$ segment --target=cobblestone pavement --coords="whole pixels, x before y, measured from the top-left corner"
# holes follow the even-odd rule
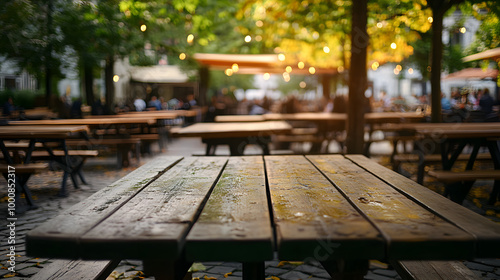
[[[115,168],[116,158],[112,155],[87,160],[84,172],[89,185],[83,185],[78,189],[74,189],[71,183],[68,184],[69,196],[64,198],[57,197],[60,185],[61,171],[50,171],[34,175],[28,183],[39,208],[25,213],[17,217],[15,232],[15,274],[9,271],[10,246],[7,242],[10,232],[7,226],[7,208],[5,180],[0,184],[0,278],[17,279],[28,279],[54,260],[26,256],[24,237],[28,231],[73,205],[86,198],[98,190],[121,178],[134,169],[138,165],[119,170]],[[266,262],[266,279],[276,280],[281,279],[295,280],[300,279],[329,279],[328,274],[317,261],[293,262],[275,260]],[[219,262],[194,263],[191,269],[193,273],[193,279],[241,279],[242,267],[241,263]],[[497,222],[500,222],[500,204],[493,207],[485,207],[485,202],[492,187],[492,182],[477,182],[464,205],[469,208]],[[463,262],[483,279],[500,279],[500,259],[483,259]],[[133,260],[123,260],[108,279],[154,279],[143,274],[141,261]],[[174,155],[181,155],[202,154],[204,149],[199,139],[178,139],[169,144],[166,153]],[[396,272],[386,264],[378,261],[371,261],[369,271],[365,278],[377,280],[392,279],[401,279]],[[442,185],[427,178],[424,185],[438,192],[442,192]],[[384,154],[372,156],[379,162],[389,167],[388,157]],[[410,173],[414,172],[414,166],[404,166]],[[380,152],[385,148],[374,145],[373,149]],[[153,157],[145,157],[141,163],[148,161]]]

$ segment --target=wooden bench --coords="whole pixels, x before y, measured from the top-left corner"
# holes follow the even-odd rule
[[[113,270],[119,263],[119,261],[94,261],[72,260],[56,260],[31,277],[32,280],[64,280],[68,279],[75,280],[106,280]]]
[[[433,177],[440,181],[449,183],[454,182],[464,181],[487,180],[500,180],[500,170],[467,170],[458,172],[454,171],[432,170],[427,173]]]
[[[63,168],[63,170],[67,171],[73,182],[75,188],[78,188],[78,183],[76,180],[76,176],[78,176],[83,184],[88,184],[83,174],[83,167],[86,160],[90,157],[97,157],[99,153],[97,150],[68,150],[69,162],[70,163],[66,163],[65,152],[61,150],[56,150],[52,151],[51,150],[52,154],[47,151],[38,150],[40,151],[33,151],[31,155],[31,159],[35,161],[40,160],[49,160],[56,163]],[[59,194],[61,196],[66,196],[67,194],[65,188],[66,184],[62,184],[62,187]]]
[[[48,163],[31,163],[29,164],[14,164],[8,165],[4,164],[0,164],[0,171],[3,175],[9,184],[12,183],[9,174],[15,174],[15,184],[16,188],[15,195],[16,207],[15,212],[19,214],[24,212],[30,209],[36,209],[37,207],[33,199],[27,183],[32,174],[39,172],[48,168]],[[23,193],[26,199],[27,205],[21,205],[20,200],[20,193]]]
[[[459,203],[462,203],[473,184],[477,180],[495,180],[493,189],[488,200],[488,205],[493,205],[497,200],[500,194],[500,170],[466,170],[458,172],[457,171],[441,170],[432,170],[427,173],[439,181],[446,183],[446,186],[444,195]]]
[[[151,144],[155,142],[158,142],[160,150],[162,152],[164,148],[164,144],[158,133],[149,133],[147,134],[133,134],[132,133],[131,138],[137,138],[141,140],[141,151],[146,153],[151,154]]]
[[[425,166],[429,164],[435,163],[439,163],[443,160],[440,154],[427,154],[427,155],[415,153],[413,154],[397,154],[392,157],[391,161],[393,170],[399,172],[401,167],[400,167],[402,163],[417,163],[417,181],[419,184],[423,184],[424,177],[425,173]],[[491,155],[488,153],[481,153],[477,155],[476,160],[486,161],[491,160]],[[471,154],[460,154],[457,159],[459,161],[467,161]]]
[[[140,163],[140,159],[141,139],[132,137],[130,138],[108,138],[90,139],[90,141],[84,140],[68,140],[66,144],[70,147],[78,149],[98,149],[102,147],[111,147],[117,151],[117,167],[120,168],[124,167],[128,167],[130,163],[130,158],[129,154],[132,150],[135,155],[137,163],[138,164]]]
[[[475,274],[460,261],[395,261],[390,263],[402,278],[404,280],[430,280],[449,279],[472,280],[478,280],[482,279]]]

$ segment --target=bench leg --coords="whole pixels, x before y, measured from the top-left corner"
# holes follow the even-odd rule
[[[488,203],[490,205],[494,205],[499,199],[500,201],[500,180],[495,180],[494,182],[494,186],[492,192],[491,191],[490,197]]]
[[[489,150],[494,164],[494,168],[497,170],[500,169],[500,154],[499,143],[496,141],[488,141],[487,144]],[[489,199],[488,203],[489,205],[493,205],[497,202],[496,201],[500,200],[500,180],[495,180],[494,182],[494,186]]]
[[[243,275],[242,279],[245,280],[258,280],[265,279],[265,266],[264,262],[246,262],[244,263],[243,264]]]
[[[332,260],[330,261],[322,261],[321,263],[333,279],[352,280],[357,279],[362,280],[368,271],[369,265],[369,260]]]
[[[173,260],[143,260],[144,270],[144,274],[154,276],[155,280],[183,280],[192,278],[191,273],[188,271],[192,264],[192,262],[188,262],[183,260],[171,261]]]
[[[64,172],[62,182],[61,184],[61,188],[57,196],[62,197],[67,197],[68,195],[66,188],[67,183],[66,182],[69,174],[67,173],[69,172]]]
[[[124,167],[128,167],[129,165],[129,151],[127,146],[118,144],[117,147],[117,165],[119,169],[123,168]]]
[[[34,209],[38,208],[33,199],[30,191],[27,185],[27,182],[31,176],[31,174],[28,174],[24,175],[17,175],[15,179],[16,179],[15,186],[15,194],[16,208],[15,210],[16,214],[21,214],[27,211],[27,210]],[[21,201],[21,194],[22,192],[25,196],[25,197],[27,204],[26,206],[22,206],[19,202]],[[8,179],[8,175],[9,174],[5,173],[3,175],[7,181],[9,181]]]

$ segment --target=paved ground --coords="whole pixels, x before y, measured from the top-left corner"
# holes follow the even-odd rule
[[[24,236],[28,231],[67,208],[89,196],[98,190],[122,177],[138,166],[134,166],[119,170],[115,168],[116,160],[113,154],[89,160],[86,165],[85,172],[89,185],[84,185],[79,189],[73,189],[70,182],[68,188],[70,195],[64,199],[56,196],[60,185],[61,171],[51,171],[33,176],[28,183],[40,208],[30,211],[18,217],[15,233],[16,247],[15,274],[10,273],[8,261],[9,245],[7,241],[10,233],[7,227],[7,209],[5,181],[0,184],[0,278],[19,279],[28,279],[53,260],[27,257],[25,253]],[[266,263],[266,279],[288,279],[292,280],[301,279],[329,279],[328,275],[321,265],[315,261],[297,262],[290,262],[275,260]],[[241,263],[211,262],[209,263],[195,263],[192,268],[193,272],[193,279],[241,279]],[[495,221],[500,222],[500,204],[493,207],[485,207],[485,202],[492,187],[492,182],[477,182],[463,206],[465,206]],[[466,261],[465,264],[484,279],[500,279],[500,259],[495,259]],[[133,260],[123,260],[108,279],[153,279],[142,274],[142,262]],[[168,145],[167,154],[180,155],[203,154],[204,148],[199,139],[188,139],[177,139]],[[372,260],[370,264],[370,270],[364,279],[400,279],[396,272],[389,268],[387,264]],[[390,147],[382,143],[372,146],[373,158],[385,165],[389,166],[387,155],[390,151]],[[442,192],[442,185],[427,177],[424,185],[438,192]],[[415,171],[413,166],[408,164],[403,167],[411,172]],[[219,149],[219,153],[227,153],[226,149]],[[153,157],[146,157],[141,163],[148,161]],[[334,144],[330,151],[335,152],[337,148]],[[251,146],[246,152],[252,152]],[[157,149],[152,150],[158,153]]]

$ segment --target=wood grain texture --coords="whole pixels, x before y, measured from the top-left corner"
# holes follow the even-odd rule
[[[174,166],[132,198],[111,216],[103,221],[88,232],[80,239],[81,249],[80,254],[81,258],[98,259],[128,258],[151,259],[155,258],[176,259],[180,254],[187,234],[208,196],[227,161],[226,158],[197,157],[185,159]]]
[[[419,259],[448,258],[452,259],[473,257],[474,247],[473,237],[459,228],[428,211],[376,177],[340,155],[331,156],[307,156],[347,197],[351,203],[363,212],[382,233],[387,243],[387,259]],[[393,174],[392,170],[386,169],[377,172]]]
[[[145,186],[158,177],[159,174],[167,169],[178,161],[183,157],[162,156],[155,159],[130,173],[121,179],[95,193],[87,199],[75,205],[54,218],[29,232],[26,237],[27,249],[28,255],[39,257],[56,257],[61,255],[65,255],[69,258],[78,258],[78,238],[112,213]],[[49,251],[44,248],[51,248]]]
[[[283,157],[265,156],[270,192],[278,240],[278,253],[280,259],[287,259],[302,260],[309,257],[322,261],[339,258],[348,259],[358,258],[375,259],[384,257],[384,243],[378,231],[355,210],[342,196],[337,190],[308,160],[301,156],[293,156]]]
[[[264,165],[262,157],[258,156],[249,156],[247,157],[231,157],[219,181],[213,191],[199,218],[187,237],[186,250],[186,258],[195,260],[212,261],[230,260],[243,262],[271,260],[273,256],[273,233],[267,198]]]
[[[222,138],[247,137],[269,136],[276,134],[289,133],[292,128],[290,125],[282,121],[269,121],[265,122],[241,122],[237,123],[233,122],[207,123],[197,123],[180,129],[175,132],[175,136],[184,137]]]
[[[500,235],[500,224],[492,222],[488,219],[464,207],[457,207],[456,203],[428,189],[405,177],[394,172],[387,172],[385,167],[365,157],[357,155],[349,155],[347,157],[368,171],[376,174],[387,183],[407,196],[410,197],[435,213],[471,234],[475,239],[476,245],[476,254],[472,257],[497,257],[500,246],[500,242],[497,237]]]
[[[458,279],[463,280],[477,280],[482,279],[477,276],[460,261],[401,261],[392,263],[398,273],[403,279],[412,280],[454,280]]]
[[[29,278],[35,280],[59,280],[63,279],[80,280],[105,280],[113,270],[119,263],[119,261],[93,261],[71,260],[56,260],[44,268],[40,272]]]
[[[0,139],[31,139],[35,138],[40,139],[64,139],[70,136],[75,133],[86,132],[88,131],[88,127],[85,125],[60,125],[62,126],[54,125],[41,126],[39,125],[9,125],[7,126],[3,126],[0,132]]]

